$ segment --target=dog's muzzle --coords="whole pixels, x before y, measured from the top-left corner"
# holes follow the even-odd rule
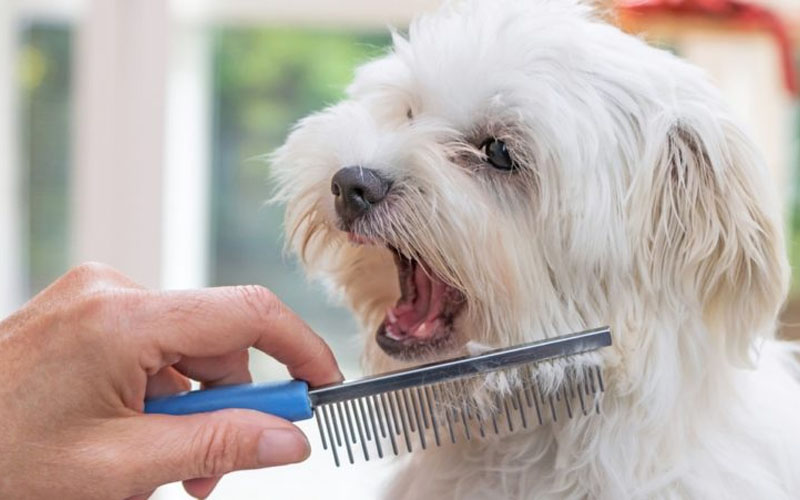
[[[392,183],[374,170],[357,166],[351,166],[340,169],[333,177],[331,183],[331,191],[335,198],[335,209],[343,224],[347,229],[359,218],[369,212],[371,208],[385,198]]]

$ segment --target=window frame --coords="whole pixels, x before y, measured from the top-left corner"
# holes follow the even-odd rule
[[[404,25],[417,13],[435,8],[442,0],[412,0],[405,2],[362,0],[261,0],[27,0],[23,2],[3,2],[0,13],[0,69],[15,75],[18,26],[32,20],[67,21],[74,29],[73,127],[71,173],[71,241],[69,263],[74,264],[89,260],[105,261],[146,286],[168,288],[198,287],[208,284],[210,215],[209,208],[211,85],[208,27],[213,25],[244,26],[294,26],[308,28],[383,29],[388,25]],[[20,194],[20,166],[16,128],[18,96],[14,78],[0,82],[0,163],[12,167],[0,169],[0,297],[0,314],[6,315],[24,302],[25,265],[23,221],[26,201]],[[119,71],[149,75],[141,84],[126,84]],[[151,201],[144,206],[139,202],[143,198]]]
[[[18,141],[16,131],[17,108],[15,83],[17,79],[10,76],[16,75],[17,59],[17,21],[15,5],[5,1],[0,7],[0,73],[10,77],[0,79],[0,257],[0,313],[0,317],[6,317],[22,300],[23,287],[22,232],[21,223],[23,216],[20,192]]]

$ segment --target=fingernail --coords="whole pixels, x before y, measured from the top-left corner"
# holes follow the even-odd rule
[[[304,434],[299,431],[288,429],[270,429],[262,432],[258,445],[258,461],[264,466],[272,466],[299,462],[304,460],[310,455],[310,446]]]

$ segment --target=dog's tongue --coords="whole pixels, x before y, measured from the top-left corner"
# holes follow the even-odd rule
[[[387,310],[386,319],[386,332],[392,337],[399,339],[411,337],[418,339],[426,339],[431,337],[439,325],[443,311],[447,286],[437,278],[420,263],[415,263],[409,273],[405,276],[400,276],[403,295],[396,305]]]

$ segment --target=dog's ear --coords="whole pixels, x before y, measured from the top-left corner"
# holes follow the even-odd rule
[[[662,301],[676,300],[675,305],[696,303],[712,341],[726,352],[732,362],[738,365],[751,365],[754,342],[759,336],[773,335],[778,313],[786,294],[788,283],[788,267],[777,200],[769,185],[771,178],[749,139],[729,120],[694,122],[671,121],[659,127],[662,141],[647,150],[643,174],[637,181],[645,182],[634,189],[634,208],[649,207],[649,213],[642,215],[640,274]],[[668,296],[668,291],[676,291],[680,296]]]

